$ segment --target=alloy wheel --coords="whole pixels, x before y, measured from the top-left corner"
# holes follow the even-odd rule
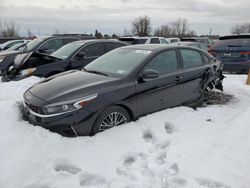
[[[103,131],[110,128],[123,124],[128,122],[128,121],[125,115],[119,112],[113,112],[109,114],[103,119],[103,122],[102,120],[101,124],[99,128],[99,131]]]

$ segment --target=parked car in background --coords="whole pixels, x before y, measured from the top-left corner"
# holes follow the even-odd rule
[[[23,51],[15,51],[5,52],[0,54],[0,75],[6,75],[9,68],[15,63],[13,62],[19,61],[20,56],[21,57],[27,57],[32,55],[32,53],[52,54],[50,53],[52,53],[64,45],[77,40],[81,40],[81,37],[73,36],[72,37],[68,36],[51,36],[47,37],[41,37],[33,40],[23,47]]]
[[[117,40],[121,41],[126,42],[133,45],[138,44],[167,44],[169,43],[165,38],[161,37],[122,37]]]
[[[24,117],[30,122],[66,136],[92,135],[101,131],[135,120],[141,116],[167,108],[182,105],[195,105],[200,102],[206,89],[215,87],[222,90],[222,84],[221,63],[211,55],[202,50],[195,48],[184,46],[144,45],[129,45],[129,46],[118,48],[100,57],[89,64],[82,70],[73,70],[52,76],[39,82],[33,86],[24,93],[23,112]]]
[[[214,42],[210,38],[206,37],[191,37],[187,38],[181,38],[181,41],[189,41],[201,43],[206,45],[207,47],[208,48],[212,46]]]
[[[209,49],[209,53],[213,55],[217,58],[221,60],[223,62],[224,66],[223,70],[227,72],[244,73],[248,73],[250,66],[250,34],[246,34],[248,35],[235,35],[220,37],[213,46]]]
[[[13,51],[24,51],[24,50],[26,47],[27,43],[28,43],[32,40],[27,40],[23,43],[19,43],[14,45],[6,50],[0,52],[0,54],[3,53]]]
[[[180,42],[180,38],[165,38],[169,44],[170,43]]]
[[[169,45],[174,45],[185,46],[189,46],[198,48],[203,50],[208,51],[208,48],[206,44],[195,42],[184,41],[182,42],[178,42],[172,43]]]
[[[27,43],[29,41],[27,40],[12,40],[8,41],[2,44],[0,44],[0,51],[3,51],[8,49],[13,46],[17,44]]]
[[[25,56],[22,54],[18,55],[16,60],[14,64],[7,72],[2,78],[3,81],[15,80],[19,80],[27,77],[32,75],[34,76],[47,77],[67,70],[76,69],[82,68],[92,61],[106,53],[116,48],[121,47],[127,45],[127,43],[110,40],[100,40],[97,39],[93,40],[76,41],[63,46],[53,53],[49,55],[37,53],[27,54]]]

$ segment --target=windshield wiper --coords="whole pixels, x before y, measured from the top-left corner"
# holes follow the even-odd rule
[[[84,68],[82,69],[87,72],[96,74],[100,75],[109,76],[108,74],[98,71],[94,70],[88,70]]]

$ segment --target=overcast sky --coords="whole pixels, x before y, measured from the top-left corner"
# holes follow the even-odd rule
[[[96,28],[102,33],[113,34],[111,33],[123,34],[125,27],[127,31],[131,31],[131,21],[139,16],[148,15],[151,19],[153,28],[173,21],[180,17],[187,19],[191,29],[195,30],[200,35],[209,33],[210,27],[212,30],[212,34],[218,34],[222,35],[229,34],[232,26],[239,23],[250,22],[250,0],[0,0],[0,20],[13,20],[19,25],[21,34],[26,35],[28,27],[34,34],[46,35],[53,33],[57,28],[60,32],[75,33],[93,33]]]

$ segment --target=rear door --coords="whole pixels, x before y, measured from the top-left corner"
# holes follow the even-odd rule
[[[182,70],[183,70],[180,76],[181,77],[181,81],[183,84],[183,104],[184,104],[195,101],[200,95],[201,81],[201,76],[206,68],[203,63],[203,59],[199,51],[197,51],[193,49],[179,48],[179,53],[181,58],[182,66]]]
[[[182,86],[177,78],[179,77],[179,67],[177,55],[175,50],[169,50],[162,52],[157,55],[145,66],[143,70],[150,69],[157,71],[160,75],[159,77],[148,81],[143,82],[139,82],[136,84],[137,96],[137,109],[139,115],[143,115],[166,108],[176,106],[182,104],[182,90],[183,92]]]

